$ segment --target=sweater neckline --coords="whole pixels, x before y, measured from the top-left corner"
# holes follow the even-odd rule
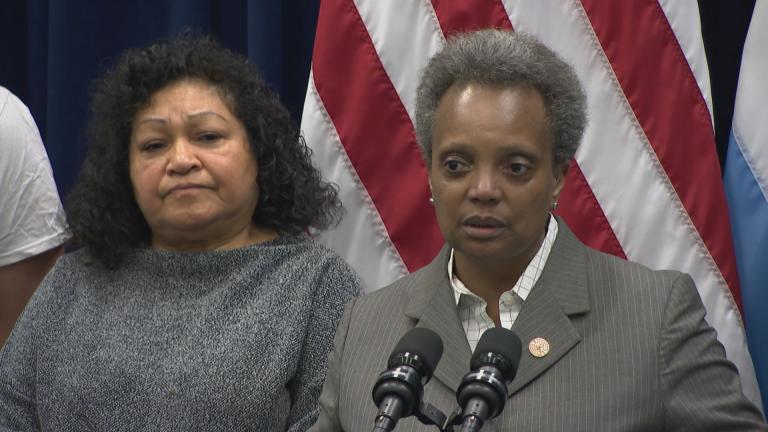
[[[263,242],[237,248],[207,251],[180,252],[156,249],[149,247],[129,249],[125,257],[124,264],[120,267],[147,272],[156,272],[165,273],[178,271],[195,273],[216,270],[221,271],[229,267],[241,265],[247,260],[252,260],[259,256],[280,256],[281,252],[291,250],[294,246],[307,241],[306,237],[283,234],[274,239]]]

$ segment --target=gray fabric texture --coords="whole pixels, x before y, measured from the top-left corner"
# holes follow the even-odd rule
[[[768,431],[759,410],[744,397],[736,368],[726,359],[724,349],[705,320],[705,310],[690,276],[675,271],[656,271],[592,250],[581,244],[560,219],[559,232],[541,276],[524,303],[512,330],[523,340],[523,350],[517,375],[508,387],[509,398],[501,415],[482,426],[485,432],[555,432],[684,431],[699,432]],[[444,342],[444,352],[431,381],[425,386],[423,399],[449,415],[457,406],[455,394],[463,376],[469,371],[471,351],[460,322],[446,270],[449,253],[447,246],[431,264],[376,292],[349,303],[336,335],[336,346],[329,361],[328,376],[320,399],[321,413],[311,432],[371,430],[377,411],[370,392],[400,336],[415,326],[434,330]],[[401,420],[395,429],[400,432],[435,431],[411,417]],[[537,336],[548,340],[551,350],[543,357],[533,357],[528,343]]]
[[[307,238],[286,236],[264,243],[234,250],[194,253],[178,253],[144,249],[132,250],[118,270],[112,271],[84,264],[85,255],[80,251],[63,256],[37,291],[0,354],[0,431],[305,431],[314,421],[333,335],[345,304],[360,291],[359,279],[341,258]]]

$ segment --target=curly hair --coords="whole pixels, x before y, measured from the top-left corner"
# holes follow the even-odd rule
[[[554,52],[531,35],[500,30],[483,30],[456,35],[449,40],[443,50],[430,59],[421,76],[416,98],[416,135],[426,162],[429,167],[433,150],[431,142],[436,110],[442,97],[454,85],[462,86],[472,83],[504,88],[526,87],[535,89],[542,97],[553,146],[553,162],[557,164],[568,161],[573,157],[581,141],[587,122],[585,93],[573,68]]]
[[[133,121],[137,113],[149,105],[151,96],[159,90],[183,79],[200,79],[214,86],[230,109],[245,127],[252,150],[258,165],[259,200],[252,219],[255,224],[275,229],[279,233],[295,234],[311,229],[327,229],[337,224],[343,213],[336,186],[322,181],[319,171],[311,163],[311,153],[286,109],[280,102],[276,94],[267,87],[254,65],[223,47],[209,37],[185,34],[153,44],[149,47],[125,51],[111,70],[93,84],[91,99],[91,112],[87,130],[88,150],[76,183],[66,201],[67,216],[73,235],[73,247],[84,247],[92,260],[108,268],[116,268],[127,248],[145,246],[151,239],[151,231],[135,199],[129,173],[129,145]]]

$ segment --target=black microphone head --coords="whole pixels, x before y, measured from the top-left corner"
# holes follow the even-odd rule
[[[485,331],[479,340],[471,359],[470,368],[474,370],[484,365],[492,365],[498,368],[502,373],[506,381],[511,381],[514,377],[517,371],[519,365],[522,349],[522,343],[518,336],[513,332],[503,328],[495,327]]]
[[[410,363],[407,359],[413,359],[413,355],[416,355],[417,363],[421,363],[421,368],[420,372],[425,378],[430,379],[443,353],[443,344],[441,338],[433,331],[426,328],[417,327],[406,332],[397,344],[389,357],[388,364],[389,368],[395,367],[404,363]],[[411,366],[418,367],[417,365],[411,363]]]

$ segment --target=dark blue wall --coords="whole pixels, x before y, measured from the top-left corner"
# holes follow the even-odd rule
[[[88,91],[91,80],[103,74],[123,49],[146,45],[160,37],[174,34],[187,29],[213,35],[224,45],[247,56],[258,65],[265,79],[278,93],[299,123],[307,85],[319,0],[228,0],[224,1],[202,0],[0,0],[0,84],[13,92],[29,106],[44,139],[60,191],[65,194],[72,184],[85,153],[84,130],[88,112]]]

